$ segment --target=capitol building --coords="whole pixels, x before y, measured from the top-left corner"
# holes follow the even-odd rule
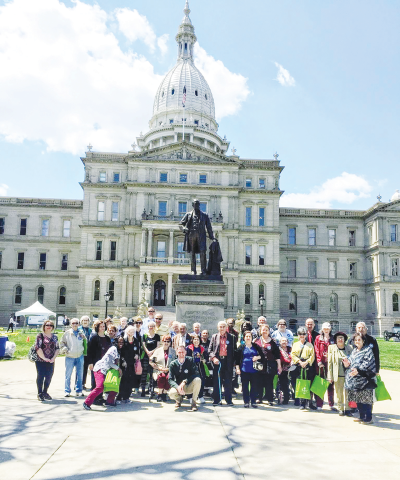
[[[366,211],[280,208],[280,175],[283,169],[277,155],[272,159],[256,159],[239,157],[226,138],[219,136],[212,91],[193,61],[193,48],[197,40],[187,1],[177,36],[177,63],[164,77],[156,93],[148,131],[138,137],[130,152],[120,153],[96,152],[91,147],[81,159],[84,167],[82,200],[0,197],[0,324],[6,324],[11,313],[25,308],[38,300],[58,315],[103,317],[105,313],[105,293],[109,292],[108,312],[112,314],[118,308],[126,316],[133,316],[143,295],[159,310],[172,312],[176,308],[173,287],[179,274],[190,273],[190,258],[183,250],[184,236],[178,223],[191,208],[193,198],[199,199],[202,210],[208,214],[223,254],[222,272],[227,291],[225,298],[225,317],[235,316],[239,308],[254,323],[262,310],[271,326],[282,316],[294,328],[310,316],[320,323],[329,320],[335,329],[350,332],[358,321],[365,321],[374,335],[378,335],[400,322],[399,302],[400,288],[400,193],[396,192],[388,203],[379,201]]]

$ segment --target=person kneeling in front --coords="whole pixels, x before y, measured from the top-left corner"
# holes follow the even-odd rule
[[[191,411],[197,411],[197,400],[201,386],[201,380],[193,358],[189,357],[186,357],[186,351],[185,346],[182,345],[177,348],[177,359],[171,362],[169,369],[169,383],[171,387],[168,393],[171,399],[175,400],[175,408],[179,408],[181,406],[183,395],[192,394],[192,398]]]

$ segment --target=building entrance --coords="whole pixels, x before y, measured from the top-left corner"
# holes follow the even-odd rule
[[[162,280],[157,280],[154,285],[154,298],[153,305],[156,306],[165,306],[166,304],[166,283]]]

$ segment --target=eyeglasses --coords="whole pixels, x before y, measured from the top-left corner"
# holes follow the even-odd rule
[[[153,313],[156,311],[154,310],[148,310],[148,313]]]
[[[144,323],[142,322],[135,322],[136,325],[141,325]]]
[[[155,317],[155,320],[161,320],[163,319],[159,317]]]
[[[304,333],[302,333],[297,335],[301,336],[305,336],[307,334]]]
[[[78,325],[78,322],[72,322],[71,325]]]
[[[286,326],[286,324],[285,323],[282,323],[278,324],[278,326]]]
[[[164,343],[168,344],[172,342],[170,341],[163,341],[163,343]]]
[[[45,324],[45,327],[49,327],[53,328],[53,325],[49,324]]]

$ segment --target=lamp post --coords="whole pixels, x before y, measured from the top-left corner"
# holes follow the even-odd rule
[[[259,299],[259,303],[261,308],[261,316],[263,316],[263,309],[265,301],[264,295],[263,297],[262,295]]]
[[[106,292],[104,295],[105,300],[106,304],[105,313],[105,318],[107,318],[108,312],[108,303],[110,299],[111,296],[109,292]]]

